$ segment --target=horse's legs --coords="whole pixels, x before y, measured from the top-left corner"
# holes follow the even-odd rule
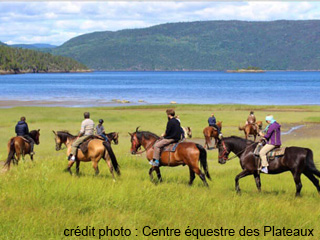
[[[261,190],[261,186],[260,175],[258,171],[255,171],[254,174],[254,176],[257,188],[260,193]]]
[[[320,193],[320,190],[319,181],[311,172],[307,171],[303,172],[303,173],[307,178],[308,176],[308,178],[314,185],[317,189],[318,193]]]
[[[80,162],[78,159],[76,162],[76,174],[79,175],[80,166]]]
[[[113,167],[109,158],[105,160],[107,161],[106,162],[109,168],[110,172],[112,175],[113,181],[116,181],[115,178],[113,171]]]
[[[69,161],[68,163],[67,172],[68,170],[71,175],[72,175],[71,167],[73,166],[74,162],[75,161]]]
[[[191,186],[195,178],[195,173],[189,166],[190,178],[189,185]]]
[[[256,140],[256,135],[254,133],[254,143]]]
[[[33,155],[31,153],[30,157],[33,162]]]
[[[203,182],[205,186],[209,187],[209,186],[206,180],[205,174],[203,174],[197,165],[193,166],[189,166],[190,170],[191,168],[193,172],[198,175]],[[191,178],[191,174],[190,172],[190,176]]]
[[[153,181],[153,177],[152,173],[154,170],[154,169],[152,166],[149,170],[149,176],[151,181]]]
[[[235,186],[237,193],[240,193],[241,191],[239,186],[239,182],[240,178],[243,178],[244,177],[252,174],[253,173],[247,170],[244,170],[236,176],[235,181]]]
[[[162,182],[162,178],[161,174],[160,169],[159,167],[155,167],[155,172],[156,170],[157,176],[159,181]]]
[[[297,172],[292,172],[296,186],[296,197],[300,196],[300,192],[302,187],[301,178],[301,173]]]
[[[95,161],[95,159],[92,160],[92,165],[95,171],[95,175],[98,175],[99,173],[98,163],[99,162]]]

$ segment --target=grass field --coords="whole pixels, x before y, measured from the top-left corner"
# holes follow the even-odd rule
[[[236,195],[234,188],[234,178],[241,170],[238,159],[233,160],[224,165],[218,164],[216,150],[208,151],[209,170],[212,177],[209,189],[205,188],[197,176],[192,187],[188,187],[189,172],[187,167],[161,168],[164,180],[162,184],[155,185],[149,181],[148,173],[149,165],[144,156],[131,156],[130,151],[130,141],[128,132],[133,132],[138,125],[143,130],[147,130],[160,134],[165,130],[166,122],[165,109],[169,106],[146,106],[140,107],[96,108],[57,108],[23,107],[7,109],[0,109],[0,159],[4,161],[7,155],[6,144],[10,137],[14,135],[14,126],[22,115],[26,116],[30,129],[41,129],[40,145],[35,147],[35,161],[31,162],[29,157],[7,172],[1,171],[0,176],[0,239],[99,239],[99,230],[102,235],[107,226],[111,229],[130,229],[131,236],[104,236],[100,239],[262,239],[320,239],[320,197],[312,184],[306,177],[302,176],[302,198],[295,198],[295,185],[290,173],[270,176],[262,175],[262,192],[258,193],[252,175],[239,181],[243,195]],[[114,183],[105,162],[101,161],[99,165],[100,175],[96,177],[90,163],[80,163],[80,177],[63,172],[67,164],[65,151],[56,152],[52,130],[68,130],[75,135],[78,131],[85,111],[90,111],[92,119],[96,122],[102,117],[107,132],[116,131],[120,133],[119,145],[112,145],[121,167],[122,174]],[[284,127],[297,125],[318,126],[320,117],[320,107],[314,106],[285,107],[265,106],[222,105],[177,105],[175,109],[183,125],[192,127],[193,137],[204,143],[202,131],[211,112],[215,112],[217,119],[223,121],[223,132],[225,136],[235,135],[242,136],[242,132],[238,131],[239,124],[243,124],[250,110],[254,109],[258,120],[263,120],[266,114],[272,113]],[[289,146],[293,145],[311,148],[314,152],[315,161],[320,168],[319,128],[308,130],[312,134],[298,135],[293,134],[285,139],[284,145]],[[313,237],[292,237],[288,236],[278,237],[263,233],[264,226],[272,226],[276,228],[301,229],[313,229]],[[195,236],[203,233],[204,229],[221,229],[221,227],[235,230],[235,236]],[[85,229],[88,225],[88,229],[95,228],[95,236],[64,236],[64,229]],[[152,229],[163,229],[168,228],[181,230],[180,236],[144,236],[143,229],[146,235],[150,234]],[[239,236],[238,231],[244,227],[258,230],[260,236]],[[193,230],[191,236],[185,236],[185,229]]]

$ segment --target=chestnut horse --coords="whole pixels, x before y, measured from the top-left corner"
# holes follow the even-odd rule
[[[254,124],[248,124],[244,126],[243,127],[239,126],[239,130],[241,131],[243,130],[245,134],[245,139],[248,139],[249,135],[253,135],[254,137],[254,141],[256,140],[256,136],[259,135],[259,130],[263,129],[262,128],[262,121],[258,121]]]
[[[188,165],[190,174],[190,178],[189,185],[193,185],[192,184],[195,178],[195,173],[199,176],[205,185],[208,186],[206,179],[206,175],[211,181],[211,178],[208,170],[207,157],[206,151],[201,145],[191,142],[181,142],[176,148],[175,152],[162,151],[161,155],[160,166],[168,166],[173,167],[181,165]],[[138,131],[138,127],[135,132],[129,134],[131,137],[131,152],[133,155],[143,153],[137,151],[143,146],[145,150],[142,152],[146,152],[146,157],[149,161],[153,159],[153,146],[160,137],[153,133],[146,131]],[[155,169],[159,181],[162,182],[162,179],[159,167],[151,167],[149,171],[149,175],[152,181],[153,179],[152,173]],[[205,174],[202,173],[199,167],[199,161],[205,172]]]
[[[215,140],[215,144],[213,148],[216,147],[219,135],[217,130],[213,127],[211,126],[209,126],[204,128],[203,132],[205,139],[204,149],[205,148],[210,149],[210,145],[212,145],[212,138],[216,139]],[[220,121],[215,124],[220,128],[220,132],[222,129],[222,122]]]
[[[312,150],[300,147],[287,147],[283,156],[277,157],[269,162],[269,166],[268,168],[269,174],[277,174],[288,171],[292,173],[296,186],[296,196],[300,196],[300,192],[302,187],[301,178],[301,174],[304,174],[314,185],[317,189],[318,193],[320,193],[320,189],[319,180],[314,176],[320,177],[320,171],[316,167],[314,163]],[[219,164],[225,164],[227,160],[229,160],[228,156],[231,151],[236,155],[233,157],[239,157],[241,168],[244,170],[236,176],[235,183],[236,191],[240,194],[239,180],[244,177],[250,175],[254,175],[254,176],[258,190],[261,191],[260,171],[258,169],[259,162],[253,153],[258,143],[233,136],[231,137],[224,138],[218,143],[219,151]]]
[[[76,173],[79,174],[80,161],[87,162],[91,161],[96,175],[99,174],[98,164],[101,158],[105,159],[106,162],[109,168],[113,178],[115,180],[113,169],[115,170],[118,175],[120,175],[120,171],[118,163],[111,147],[111,144],[100,139],[92,139],[88,145],[88,149],[86,153],[84,153],[80,150],[78,150],[76,164]],[[60,151],[63,143],[67,148],[68,157],[71,151],[71,146],[77,137],[73,135],[66,131],[56,131],[58,132],[53,131],[54,135],[55,135],[56,151]],[[69,161],[67,171],[72,174],[71,168],[75,161]]]
[[[10,139],[7,145],[8,151],[8,156],[4,166],[8,166],[8,170],[10,167],[12,160],[14,164],[18,164],[19,159],[20,161],[20,155],[24,161],[24,157],[26,154],[30,154],[30,145],[23,137],[19,136]],[[40,129],[36,130],[33,130],[29,132],[29,136],[34,140],[35,144],[39,145],[40,141],[39,140],[40,133]],[[30,155],[31,160],[33,161],[33,155]]]

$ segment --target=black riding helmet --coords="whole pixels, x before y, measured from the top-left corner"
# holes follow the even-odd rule
[[[103,119],[99,119],[99,123],[101,124],[105,121]]]

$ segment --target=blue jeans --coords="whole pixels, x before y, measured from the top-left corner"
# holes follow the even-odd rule
[[[98,135],[102,137],[108,142],[109,142],[109,141],[106,135],[102,134]]]

